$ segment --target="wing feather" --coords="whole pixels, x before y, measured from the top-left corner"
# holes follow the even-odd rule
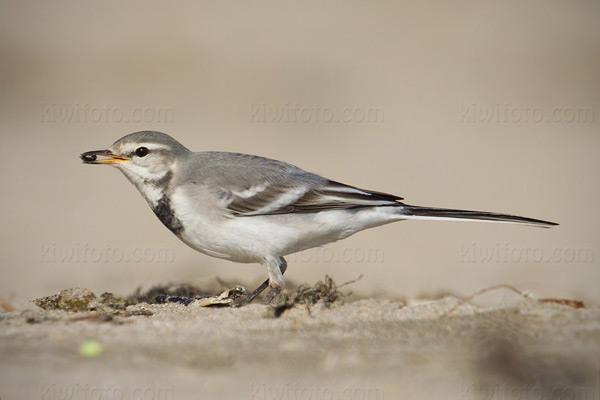
[[[243,196],[238,193],[231,193],[227,196],[228,200],[227,208],[234,214],[238,216],[274,215],[293,213],[311,213],[329,210],[342,209],[350,209],[364,207],[387,206],[395,206],[402,205],[400,197],[380,192],[366,190],[328,180],[325,184],[312,187],[308,185],[290,186],[264,183],[262,190],[256,190],[251,187],[244,190],[244,194],[252,193],[252,196]]]

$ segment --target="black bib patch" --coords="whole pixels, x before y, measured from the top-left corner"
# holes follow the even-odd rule
[[[152,208],[154,213],[165,226],[175,234],[179,235],[184,228],[179,219],[175,215],[170,205],[169,199],[164,195],[158,202],[155,207]]]

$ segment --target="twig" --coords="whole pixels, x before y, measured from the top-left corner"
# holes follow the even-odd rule
[[[16,309],[3,299],[0,296],[0,307],[2,307],[5,311],[10,312],[18,311]]]
[[[508,289],[516,293],[525,298],[532,299],[534,298],[532,294],[527,291],[523,292],[518,290],[512,286],[505,284],[500,284],[491,286],[478,291],[471,295],[461,299],[458,304],[443,315],[448,315],[467,302],[478,296],[483,294],[492,290],[501,289]],[[547,298],[541,299],[535,299],[536,301],[544,303],[552,303],[564,305],[569,306],[575,308],[585,308],[585,305],[583,301],[565,299]]]
[[[355,283],[363,278],[363,276],[361,273],[356,279],[349,281],[337,286],[337,288],[341,288],[348,285]]]
[[[470,301],[476,297],[493,290],[505,288],[510,290],[516,293],[525,298],[529,298],[532,296],[526,292],[522,292],[518,290],[512,286],[505,284],[499,284],[497,285],[491,286],[480,290],[476,292],[469,296],[465,297],[460,300],[458,304],[444,314],[447,315],[451,313],[461,306]]]

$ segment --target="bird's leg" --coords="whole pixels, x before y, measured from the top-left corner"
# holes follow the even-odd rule
[[[266,280],[245,298],[238,303],[237,306],[242,306],[250,303],[270,285],[271,289],[268,295],[268,302],[270,302],[275,296],[281,292],[284,283],[283,276],[287,268],[287,261],[282,257],[277,257],[279,258],[272,259],[267,262],[267,270],[270,278]]]
[[[283,274],[287,268],[287,264],[286,260],[282,257],[276,257],[278,258],[269,259],[266,264],[269,277],[269,286],[273,288],[277,287],[281,289],[284,285]]]
[[[283,257],[278,257],[277,259],[271,260],[267,263],[267,268],[269,276],[269,283],[270,289],[266,296],[265,300],[266,304],[272,304],[282,290],[284,285],[283,274],[287,268],[287,263]]]

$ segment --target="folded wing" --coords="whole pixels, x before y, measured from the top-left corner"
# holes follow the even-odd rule
[[[227,207],[234,215],[241,216],[274,215],[292,213],[313,213],[328,210],[380,206],[400,206],[402,198],[397,196],[379,192],[365,190],[333,181],[328,181],[317,186],[311,185],[287,185],[268,183],[257,185],[241,191],[231,191],[227,197]]]

